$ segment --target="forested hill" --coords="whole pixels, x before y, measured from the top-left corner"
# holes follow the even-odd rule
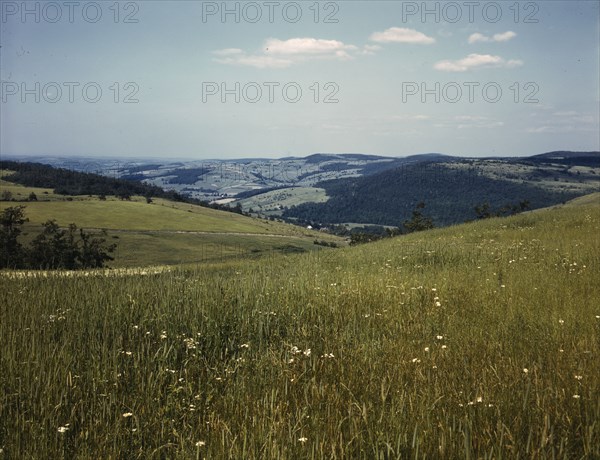
[[[133,180],[111,178],[95,174],[70,170],[37,163],[10,161],[0,161],[0,170],[15,171],[10,176],[10,181],[28,187],[52,188],[56,194],[71,196],[85,195],[114,196],[124,199],[128,199],[133,196],[143,196],[149,198],[162,198],[179,202],[184,202],[231,212],[241,213],[241,207],[234,208],[187,197],[175,191],[167,191],[160,187]]]
[[[10,177],[10,181],[26,186],[48,188],[54,189],[55,193],[65,195],[111,195],[123,197],[135,195],[176,199],[182,199],[175,193],[165,191],[159,187],[135,181],[111,178],[95,174],[68,170],[38,163],[7,161],[0,161],[0,169],[15,171]]]
[[[432,218],[437,227],[476,219],[475,207],[488,202],[492,210],[498,210],[507,205],[515,206],[527,200],[530,209],[545,207],[565,201],[583,194],[577,191],[567,189],[547,188],[524,181],[494,179],[473,169],[452,168],[440,163],[421,163],[385,171],[376,175],[320,182],[317,186],[325,188],[330,200],[323,203],[306,203],[287,209],[283,216],[309,222],[340,223],[351,222],[398,226],[410,216],[417,203],[423,202],[427,205],[423,213]]]

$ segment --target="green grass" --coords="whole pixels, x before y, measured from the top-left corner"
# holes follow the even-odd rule
[[[59,276],[49,275],[24,279],[0,275],[0,458],[229,458],[242,459],[355,458],[376,459],[399,458],[527,458],[600,459],[600,297],[597,290],[600,271],[600,208],[597,195],[588,202],[415,234],[371,244],[338,250],[295,255],[276,255],[256,260],[240,258],[146,274]]]
[[[309,251],[324,249],[314,245],[314,239],[290,237],[283,238],[276,235],[242,235],[220,234],[209,235],[179,234],[169,234],[157,232],[120,233],[118,239],[114,240],[118,245],[114,255],[115,260],[108,265],[112,267],[140,267],[159,264],[174,265],[205,262],[224,261],[229,259],[248,258],[255,259],[262,256],[272,256],[274,252]]]
[[[147,204],[138,200],[126,201],[118,200],[102,201],[95,199],[91,199],[84,201],[69,201],[33,202],[27,203],[27,214],[31,222],[42,223],[49,219],[55,219],[61,223],[68,223],[75,219],[78,226],[86,228],[96,228],[145,231],[190,231],[231,233],[235,232],[244,233],[270,233],[273,226],[266,222],[253,219],[240,215],[192,205],[183,206],[164,200],[156,199],[155,203]],[[0,210],[11,204],[11,202],[1,202]]]
[[[22,201],[27,200],[31,192],[34,192],[40,200],[51,200],[59,199],[59,195],[54,194],[52,189],[31,187],[27,187],[7,181],[11,177],[9,176],[15,172],[6,170],[0,169],[0,192],[9,191],[15,200]]]
[[[72,223],[83,229],[107,229],[110,241],[118,244],[114,262],[109,263],[110,267],[136,267],[154,265],[193,263],[204,261],[225,260],[234,257],[255,257],[276,252],[305,251],[320,250],[314,244],[315,239],[334,242],[341,247],[346,242],[341,238],[278,222],[263,220],[189,204],[156,199],[149,205],[143,197],[133,197],[129,202],[110,197],[105,201],[87,196],[68,197],[53,194],[51,190],[15,185],[0,178],[0,189],[12,191],[14,201],[0,201],[0,212],[10,206],[24,205],[26,217],[30,220],[25,227],[24,241],[28,241],[41,230],[41,225],[49,219],[55,219],[63,228]],[[26,201],[31,192],[37,193],[38,201]],[[1,171],[0,177],[9,178],[6,171]]]
[[[291,187],[261,194],[246,199],[238,200],[244,210],[247,211],[252,208],[254,212],[258,212],[268,215],[282,215],[281,207],[288,207],[308,202],[322,203],[328,200],[325,190],[321,188],[309,187]]]

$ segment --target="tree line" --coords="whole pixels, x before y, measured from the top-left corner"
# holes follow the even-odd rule
[[[381,239],[436,228],[432,218],[424,214],[425,202],[419,202],[413,210],[411,218],[406,220],[398,227],[386,228],[379,226],[366,226],[361,229],[354,229],[350,233],[350,244],[353,245],[375,241]],[[474,209],[478,219],[485,219],[495,217],[504,217],[517,214],[525,211],[530,208],[530,204],[528,200],[522,200],[517,204],[507,204],[497,209],[493,209],[488,202],[483,203],[475,206]]]
[[[106,239],[106,232],[102,232],[100,237],[86,232],[72,223],[65,229],[61,228],[55,220],[49,220],[43,224],[43,230],[32,239],[28,245],[24,245],[20,240],[23,230],[23,226],[28,220],[25,216],[25,206],[7,207],[0,215],[0,268],[19,269],[66,269],[73,270],[104,267],[107,262],[115,259],[110,255],[116,248],[116,244],[107,244]]]
[[[0,161],[0,169],[15,171],[7,179],[11,182],[30,187],[50,188],[57,194],[67,196],[96,195],[103,201],[108,196],[114,196],[123,200],[130,200],[132,196],[143,196],[149,204],[153,198],[161,198],[177,202],[182,202],[223,211],[243,214],[241,206],[232,207],[216,203],[211,203],[185,196],[177,192],[164,190],[160,187],[133,180],[119,179],[102,176],[97,174],[74,171],[61,168],[57,168],[39,163],[11,161]],[[2,196],[1,198],[6,201],[13,200],[12,196]]]

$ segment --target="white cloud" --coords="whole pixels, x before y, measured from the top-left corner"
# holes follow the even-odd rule
[[[550,128],[547,126],[542,126],[540,127],[533,128],[529,128],[525,131],[528,133],[544,133],[550,131]]]
[[[493,55],[470,54],[466,57],[459,60],[445,60],[437,62],[433,67],[437,70],[451,72],[464,72],[472,69],[483,68],[498,68],[502,67],[511,68],[517,67],[523,65],[523,62],[519,60],[513,60],[505,61],[502,57]]]
[[[553,115],[561,117],[565,117],[574,116],[578,115],[578,112],[574,111],[570,110],[572,111],[561,111],[553,113]]]
[[[293,63],[293,61],[288,59],[280,59],[269,56],[253,55],[240,55],[240,56],[217,59],[215,61],[222,64],[237,65],[248,66],[258,68],[289,68]]]
[[[483,121],[488,119],[487,117],[483,116],[463,115],[459,115],[461,116],[456,116],[455,115],[454,120],[459,121],[464,121],[462,122],[470,121],[474,122],[477,121]]]
[[[341,51],[350,51],[358,49],[353,45],[347,45],[340,41],[336,40],[330,40],[310,38],[294,38],[286,40],[282,40],[271,38],[265,42],[265,51],[270,54],[287,55],[329,55],[337,53]]]
[[[241,49],[237,48],[228,48],[224,49],[213,51],[213,54],[220,56],[228,56],[242,54],[243,52]]]
[[[505,125],[505,123],[501,121],[492,121],[488,122],[478,121],[479,122],[467,123],[459,124],[456,129],[471,129],[476,128],[474,129],[485,128],[497,128],[501,127]]]
[[[360,54],[367,55],[374,55],[376,51],[380,50],[382,47],[378,45],[370,45],[366,44],[360,52]]]
[[[442,123],[435,124],[435,127],[453,129],[475,129],[498,128],[505,126],[505,122],[491,119],[485,116],[471,115],[457,115],[447,119]]]
[[[393,122],[402,121],[418,121],[429,120],[431,117],[428,115],[418,114],[414,115],[410,114],[404,114],[400,115],[393,115],[389,120]]]
[[[363,54],[373,53],[374,49],[361,52],[356,46],[347,44],[337,40],[330,40],[311,38],[295,38],[284,40],[270,38],[264,43],[261,53],[249,54],[238,48],[230,48],[212,52],[219,57],[214,60],[223,64],[249,66],[259,68],[286,68],[298,63],[318,59],[348,60],[353,58],[352,53]]]
[[[583,113],[571,110],[565,111],[557,111],[548,116],[543,114],[539,114],[535,118],[534,125],[526,129],[526,133],[544,133],[549,132],[554,133],[577,132],[597,132],[599,119],[597,114]]]
[[[507,31],[503,33],[497,33],[490,37],[479,33],[474,33],[470,35],[468,39],[468,43],[471,44],[479,42],[504,42],[509,40],[513,38],[518,34],[512,31]]]
[[[507,31],[507,32],[495,34],[492,37],[494,41],[499,42],[503,42],[508,41],[515,37],[517,35],[515,32],[511,31]]]
[[[400,43],[423,44],[431,44],[435,43],[435,39],[424,34],[423,33],[413,29],[405,28],[391,27],[382,32],[375,32],[370,36],[370,40],[379,43]]]
[[[509,68],[514,68],[519,67],[523,65],[523,61],[521,60],[514,60],[512,59],[507,61],[505,66]]]
[[[478,42],[485,42],[490,41],[489,37],[487,37],[484,35],[480,33],[474,33],[469,36],[468,41],[470,44]]]

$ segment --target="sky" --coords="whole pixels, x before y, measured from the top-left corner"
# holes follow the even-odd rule
[[[435,152],[461,156],[524,156],[557,150],[600,150],[599,1],[501,1],[497,2],[325,1],[206,2],[194,1],[74,1],[2,1],[0,24],[0,154],[9,155],[95,156],[129,158],[197,159],[304,156],[316,153],[358,153],[398,156]]]

